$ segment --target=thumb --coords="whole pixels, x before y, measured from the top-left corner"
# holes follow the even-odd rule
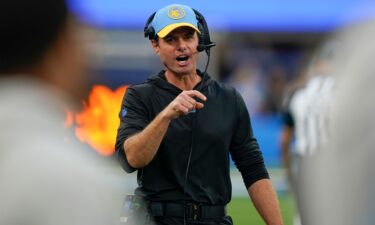
[[[202,109],[204,106],[204,104],[199,102],[197,102],[195,106],[195,109]]]

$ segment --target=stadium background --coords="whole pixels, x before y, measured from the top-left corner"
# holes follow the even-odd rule
[[[281,2],[273,0],[268,1],[254,0],[233,0],[229,2],[220,2],[211,0],[199,1],[156,1],[84,0],[76,1],[70,0],[70,6],[83,23],[88,25],[85,38],[90,53],[91,85],[104,85],[113,90],[124,85],[129,85],[141,82],[160,69],[159,60],[154,54],[147,39],[143,38],[143,26],[149,15],[157,9],[167,4],[174,3],[187,4],[199,10],[205,17],[209,26],[212,40],[216,41],[217,46],[212,49],[209,73],[217,79],[235,86],[243,96],[251,114],[254,132],[260,144],[267,165],[270,169],[272,180],[278,192],[286,225],[292,224],[294,206],[281,163],[281,155],[278,144],[281,125],[281,112],[284,93],[301,78],[315,49],[333,32],[374,15],[375,3],[367,0],[304,0],[300,1],[288,0]],[[234,199],[228,208],[237,225],[263,224],[248,199],[242,180],[235,168],[232,169]],[[135,185],[135,176],[126,174],[117,168],[108,168],[110,177],[118,188],[120,198],[127,192],[131,192]],[[202,54],[199,67],[203,68],[207,58]]]

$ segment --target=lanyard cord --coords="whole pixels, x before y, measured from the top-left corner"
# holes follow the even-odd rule
[[[192,127],[191,140],[191,144],[189,153],[186,167],[185,171],[184,188],[184,207],[186,207],[186,195],[187,183],[188,175],[191,159],[192,154],[193,150],[194,142],[194,132],[196,125],[197,115],[198,111],[195,110],[192,118]],[[196,89],[202,93],[203,85],[208,67],[210,60],[210,49],[206,49],[205,51],[207,55],[207,60],[204,72],[203,73],[201,82],[199,88]],[[184,215],[183,219],[184,225],[186,225],[186,208],[184,211]]]

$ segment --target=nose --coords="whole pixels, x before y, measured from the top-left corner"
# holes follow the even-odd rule
[[[186,50],[187,47],[187,43],[186,42],[183,38],[179,38],[177,42],[177,50],[182,51]]]

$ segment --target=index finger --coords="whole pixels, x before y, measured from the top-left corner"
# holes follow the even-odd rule
[[[207,100],[206,96],[204,95],[200,92],[196,90],[189,90],[191,91],[187,91],[187,95],[190,97],[197,97],[202,100],[205,101]]]

